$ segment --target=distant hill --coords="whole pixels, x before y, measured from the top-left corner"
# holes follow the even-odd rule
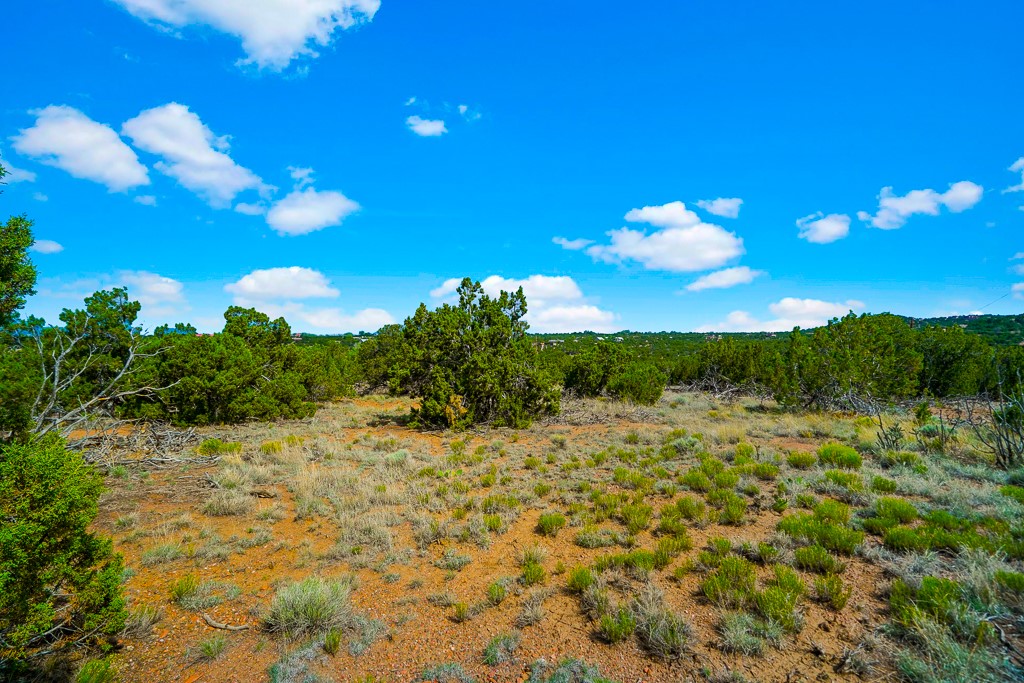
[[[611,333],[578,332],[559,334],[530,334],[531,337],[547,344],[553,341],[557,344],[566,342],[571,345],[592,343],[598,340],[615,341],[648,346],[654,348],[696,346],[709,339],[725,337],[752,339],[785,338],[789,332],[773,333],[764,332],[711,334],[691,332],[636,332],[625,330]],[[991,344],[997,346],[1012,346],[1024,342],[1024,314],[1008,315],[968,315],[930,318],[915,318],[903,316],[911,326],[919,329],[931,326],[946,327],[959,327],[983,337]],[[357,335],[320,335],[308,333],[296,334],[297,340],[302,344],[321,344],[336,340],[347,346],[355,346],[365,338],[374,336],[375,332],[361,332]]]
[[[990,344],[1001,346],[1019,345],[1024,339],[1024,313],[1014,315],[969,315],[929,318],[907,318],[908,322],[915,328],[921,328],[930,326],[949,327],[959,326],[970,332],[983,336]]]

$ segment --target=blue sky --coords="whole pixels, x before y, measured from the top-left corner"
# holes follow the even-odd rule
[[[310,332],[356,331],[405,318],[421,300],[433,304],[450,299],[453,277],[474,276],[492,290],[525,284],[534,330],[754,330],[818,324],[847,310],[921,315],[1020,312],[1024,294],[1024,146],[1024,92],[1018,52],[1024,7],[1020,2],[783,3],[743,2],[561,2],[532,7],[495,1],[267,0],[255,11],[250,3],[208,0],[12,0],[4,11],[0,159],[15,170],[0,201],[4,213],[27,213],[36,223],[39,287],[27,311],[51,319],[95,289],[124,283],[141,302],[146,326],[182,320],[213,331],[230,303],[255,306]]]

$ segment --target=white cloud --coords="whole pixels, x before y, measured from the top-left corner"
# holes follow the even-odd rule
[[[138,148],[162,157],[154,166],[161,172],[177,180],[181,185],[204,198],[212,207],[221,208],[229,206],[237,194],[246,190],[257,190],[264,193],[270,189],[255,173],[237,164],[227,153],[230,146],[227,136],[217,137],[187,106],[176,103],[170,103],[141,112],[137,117],[123,123],[122,131]]]
[[[36,239],[30,248],[31,251],[43,254],[51,254],[58,253],[64,250],[64,246],[54,240]]]
[[[307,167],[288,166],[288,170],[290,175],[294,182],[295,189],[302,189],[313,184],[314,169]]]
[[[184,302],[183,285],[180,281],[154,273],[145,271],[121,271],[118,275],[118,281],[129,288],[129,296],[144,306],[165,306],[169,304],[179,304]]]
[[[1016,264],[1011,269],[1013,273],[1020,275],[1024,275],[1024,264]]]
[[[236,301],[242,301],[277,299],[337,298],[341,292],[331,286],[328,278],[322,273],[313,269],[296,266],[255,270],[235,282],[224,286],[225,291],[235,295]]]
[[[348,315],[341,308],[310,308],[299,302],[272,303],[264,301],[256,301],[239,305],[255,308],[273,318],[284,317],[292,327],[298,331],[313,328],[320,333],[339,333],[364,331],[374,332],[386,325],[396,323],[394,317],[386,310],[374,308],[364,309]]]
[[[738,217],[743,200],[739,198],[719,198],[712,200],[700,200],[696,202],[697,206],[714,215],[723,217],[734,218]]]
[[[851,219],[847,214],[834,214],[824,215],[821,211],[801,218],[796,221],[799,231],[799,238],[804,239],[811,243],[822,244],[830,243],[848,236]]]
[[[250,216],[263,215],[267,212],[267,208],[265,205],[258,203],[239,203],[235,205],[234,210],[239,213]]]
[[[318,191],[311,187],[296,189],[282,199],[272,204],[266,216],[267,223],[281,235],[303,235],[331,226],[340,225],[346,217],[360,209],[359,204],[337,191]]]
[[[460,115],[468,122],[475,122],[482,118],[482,113],[475,109],[470,108],[468,105],[460,104],[457,108]]]
[[[439,120],[425,119],[417,115],[411,115],[406,120],[406,126],[418,136],[427,137],[435,137],[440,136],[448,132],[444,120]]]
[[[337,298],[340,294],[324,274],[314,269],[294,266],[255,270],[235,282],[225,285],[224,290],[233,295],[233,304],[256,309],[273,318],[284,317],[294,328],[313,328],[322,332],[340,332],[375,331],[385,325],[395,322],[391,314],[382,309],[370,308],[348,314],[338,307],[311,308],[299,300],[321,298]]]
[[[789,331],[798,326],[806,329],[823,325],[833,318],[845,316],[849,311],[861,311],[864,307],[864,302],[849,300],[845,302],[828,302],[820,300],[788,297],[769,305],[768,310],[775,317],[767,320],[759,320],[746,311],[732,311],[724,321],[698,327],[697,332],[754,332],[758,331],[775,332]]]
[[[700,291],[708,289],[717,289],[728,288],[743,284],[749,284],[757,277],[765,274],[765,271],[753,270],[746,266],[739,266],[710,273],[699,278],[685,287],[687,291]]]
[[[92,120],[80,111],[68,106],[51,105],[43,109],[30,112],[36,116],[35,124],[12,137],[13,147],[20,154],[37,159],[45,164],[59,168],[78,178],[90,180],[104,185],[111,191],[123,191],[150,183],[147,170],[139,161],[135,153],[110,127]]]
[[[526,319],[534,332],[551,333],[588,330],[605,332],[614,330],[615,314],[584,302],[584,295],[576,282],[569,276],[532,275],[523,279],[506,278],[496,275],[491,275],[480,282],[486,294],[493,297],[499,296],[501,291],[513,292],[522,287],[528,303],[528,312]],[[461,278],[449,278],[430,292],[431,297],[438,299],[447,299],[453,296],[461,282]]]
[[[626,221],[647,223],[664,229],[648,234],[644,231],[634,230],[626,227],[608,232],[611,244],[590,246],[585,252],[595,259],[610,263],[634,260],[642,264],[646,269],[679,272],[691,272],[717,268],[744,253],[743,240],[732,233],[717,225],[702,222],[695,213],[687,209],[682,202],[677,201],[661,206],[648,206],[627,212]]]
[[[141,195],[135,197],[134,200],[136,203],[147,206],[157,206],[157,198],[152,195]]]
[[[552,242],[568,250],[581,250],[594,243],[592,240],[581,238],[570,240],[563,237],[553,237]]]
[[[1012,284],[1011,290],[1015,299],[1020,299],[1024,300],[1024,282],[1019,283]]]
[[[277,71],[284,69],[297,57],[318,57],[316,46],[328,46],[336,29],[345,30],[372,20],[381,5],[379,0],[113,0],[138,17],[163,29],[177,29],[192,25],[205,25],[240,39],[247,58],[238,62]]]
[[[21,182],[35,182],[37,178],[37,174],[33,172],[15,167],[4,159],[0,159],[0,163],[4,168],[6,172],[0,183],[6,183],[11,184]]]
[[[1002,191],[1007,193],[1024,191],[1024,157],[1021,157],[1007,169],[1012,172],[1021,172],[1021,183],[1018,185],[1012,186]],[[1020,208],[1024,211],[1024,206]]]
[[[417,101],[417,97],[413,96],[412,96],[405,101],[404,106],[410,106],[414,105]]]
[[[582,331],[605,332],[611,332],[617,329],[615,324],[616,316],[611,312],[599,309],[595,306],[582,304],[573,306],[565,305],[559,305],[541,309],[536,312],[531,311],[527,317],[533,332],[542,333],[558,333]]]
[[[859,219],[869,223],[874,227],[887,230],[900,228],[905,224],[910,216],[917,214],[938,215],[942,205],[955,214],[971,208],[981,200],[983,193],[981,186],[969,181],[960,181],[950,185],[946,192],[940,193],[932,189],[914,190],[903,196],[894,195],[891,187],[883,187],[878,196],[879,202],[879,211],[873,216],[867,212],[861,211],[857,214]]]
[[[661,228],[679,228],[690,227],[702,223],[697,214],[687,208],[683,202],[675,201],[664,205],[656,206],[646,206],[640,209],[632,209],[625,216],[625,221],[646,223]]]
[[[34,192],[32,196],[34,200],[42,202],[46,202],[50,199],[46,194],[36,191],[38,192]]]
[[[1015,260],[1024,259],[1024,252],[1017,252],[1008,260]]]

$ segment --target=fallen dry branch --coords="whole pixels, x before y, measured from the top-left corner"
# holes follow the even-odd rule
[[[201,616],[207,624],[213,628],[218,629],[232,631],[242,631],[251,629],[251,625],[231,625],[219,622],[215,620],[204,612]]]

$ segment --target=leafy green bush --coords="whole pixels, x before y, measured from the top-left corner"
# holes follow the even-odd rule
[[[61,440],[48,438],[28,443],[0,446],[0,567],[0,659],[18,660],[44,645],[49,649],[60,648],[60,641],[52,642],[48,633],[73,632],[112,635],[123,629],[127,615],[121,584],[123,565],[121,556],[113,552],[111,541],[88,531],[97,513],[103,479],[76,453],[68,451]]]

